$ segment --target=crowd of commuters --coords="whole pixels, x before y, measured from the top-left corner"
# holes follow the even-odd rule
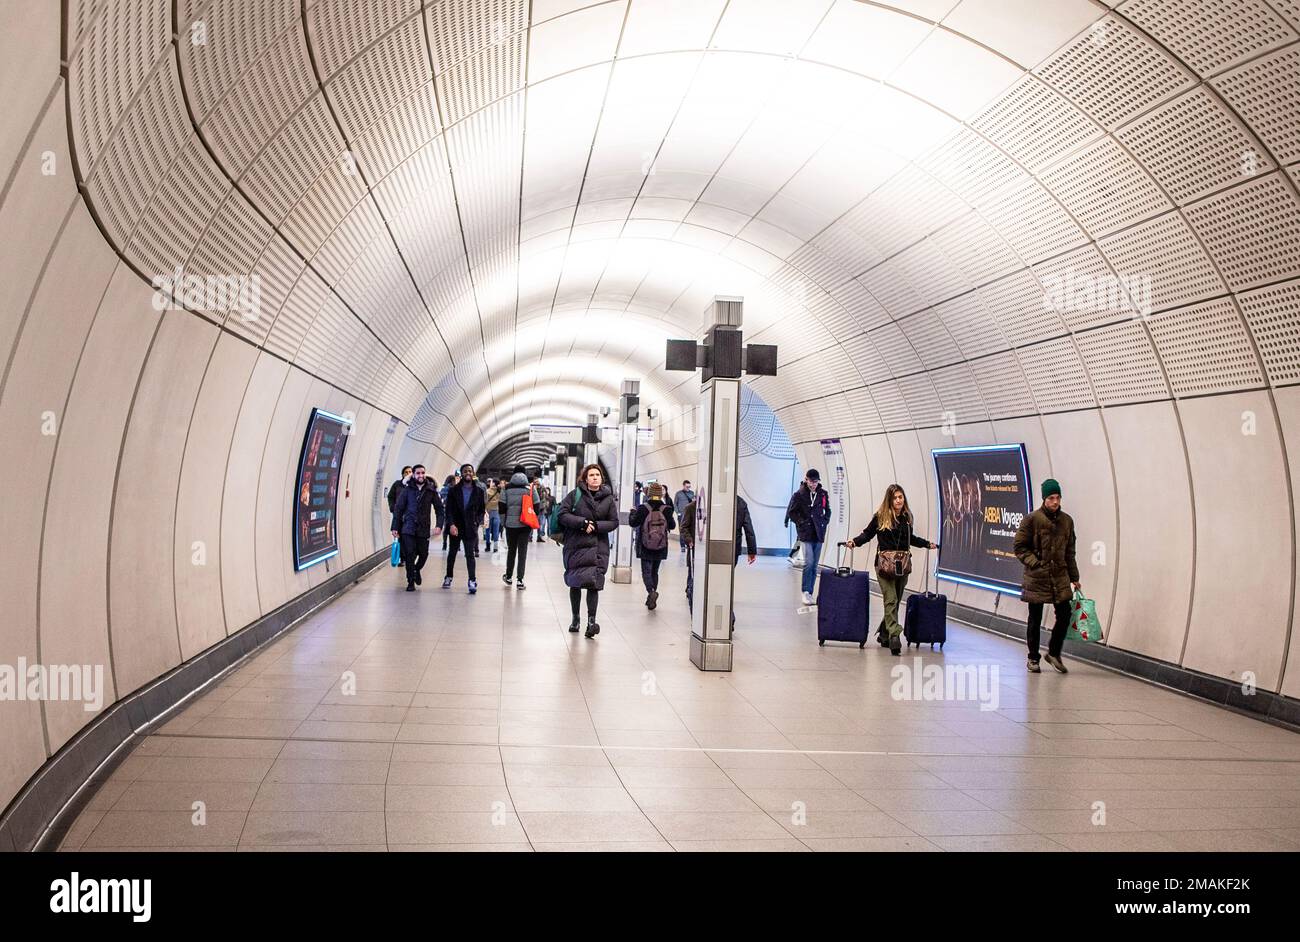
[[[564,574],[572,615],[569,631],[581,631],[584,597],[587,639],[599,634],[598,605],[610,564],[611,536],[619,527],[618,501],[599,463],[583,467],[577,486],[558,499],[539,476],[516,465],[507,479],[477,480],[473,464],[464,464],[438,487],[423,465],[406,466],[386,495],[408,593],[420,587],[432,537],[440,535],[447,555],[443,589],[453,586],[457,556],[464,554],[469,594],[476,594],[479,532],[486,550],[497,553],[503,532],[507,548],[502,583],[523,591],[530,542],[562,542]],[[1040,673],[1040,638],[1045,606],[1053,607],[1054,622],[1045,659],[1057,672],[1068,672],[1061,656],[1070,621],[1072,595],[1081,589],[1073,518],[1061,509],[1061,487],[1051,478],[1041,485],[1042,504],[1020,523],[1013,549],[1024,569],[1021,598],[1027,605],[1027,670]],[[685,561],[687,606],[692,610],[699,497],[687,479],[670,499],[665,484],[634,482],[628,524],[646,595],[646,609],[658,608],[661,565],[668,557],[673,532]],[[863,531],[840,545],[851,548],[876,540],[875,573],[884,608],[876,640],[896,655],[900,653],[903,628],[899,613],[912,567],[912,548],[935,550],[939,546],[915,531],[915,519],[902,486],[891,483]],[[783,523],[794,528],[797,541],[791,555],[802,549],[801,597],[805,606],[815,605],[819,565],[832,515],[830,499],[815,468],[809,468],[787,504]],[[745,499],[736,496],[735,563],[744,555],[754,565],[759,551],[752,518]]]

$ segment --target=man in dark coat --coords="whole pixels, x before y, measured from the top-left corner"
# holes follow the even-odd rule
[[[828,494],[820,485],[820,475],[818,469],[809,469],[799,488],[792,496],[787,506],[784,525],[795,524],[798,539],[804,546],[804,568],[802,580],[803,600],[806,606],[814,603],[812,593],[817,575],[819,559],[831,513]]]
[[[1082,589],[1076,558],[1076,538],[1073,518],[1061,510],[1061,488],[1057,481],[1048,478],[1041,486],[1043,505],[1022,520],[1014,540],[1014,553],[1024,566],[1021,599],[1028,604],[1027,640],[1029,653],[1027,667],[1029,672],[1040,673],[1040,632],[1045,604],[1053,605],[1056,616],[1045,660],[1059,672],[1068,673],[1061,656],[1071,617],[1070,602],[1073,590]]]
[[[421,571],[428,557],[431,527],[436,520],[436,532],[440,532],[444,522],[444,507],[433,481],[426,477],[424,465],[415,465],[406,485],[401,488],[394,502],[391,530],[395,539],[399,538],[407,575],[407,591],[413,591],[422,582]]]
[[[392,483],[387,495],[387,499],[390,513],[394,513],[397,498],[401,490],[407,483],[409,478],[413,471],[412,466],[404,466],[401,473],[401,477]]]
[[[452,585],[456,556],[460,547],[464,545],[469,594],[475,594],[477,589],[476,570],[477,537],[485,514],[485,491],[475,480],[473,466],[468,463],[462,466],[458,482],[449,488],[446,504],[446,514],[450,536],[449,551],[443,588],[448,588]]]

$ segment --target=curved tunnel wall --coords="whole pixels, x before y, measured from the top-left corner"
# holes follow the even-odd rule
[[[527,3],[501,2],[499,37],[473,34],[487,7],[471,0],[375,3],[349,21],[347,2],[210,3],[205,0],[35,0],[7,5],[0,45],[0,285],[0,410],[10,458],[0,468],[4,660],[109,664],[110,696],[121,696],[320,581],[323,568],[294,573],[289,561],[289,490],[309,408],[357,414],[346,458],[352,496],[341,502],[342,566],[383,545],[371,508],[373,482],[416,460],[441,469],[474,459],[526,421],[572,420],[638,373],[663,425],[690,411],[695,380],[659,370],[663,336],[698,336],[699,315],[712,293],[744,293],[748,339],[781,346],[781,375],[753,383],[812,465],[822,436],[844,440],[855,521],[897,479],[933,532],[932,446],[1024,440],[1035,480],[1057,476],[1079,524],[1085,583],[1106,613],[1111,645],[1298,697],[1295,452],[1300,435],[1300,139],[1293,119],[1300,11],[1291,0],[1014,2],[670,2],[689,29],[661,36],[639,2],[537,4],[546,21],[529,24]],[[733,152],[668,133],[670,110],[603,90],[609,78],[683,60],[727,90],[755,89],[741,104],[766,139],[687,107],[687,131],[731,131],[747,145]],[[90,718],[78,704],[0,704],[0,804]],[[261,319],[226,310],[156,311],[149,273],[190,270],[261,275]],[[1088,298],[1044,305],[1052,286],[1152,274],[1150,316],[1095,310]],[[797,135],[760,110],[757,94],[787,85],[815,92]],[[878,94],[880,110],[822,127],[842,87]],[[847,50],[834,41],[883,29],[912,52]],[[961,586],[957,601],[1018,615],[1019,602]],[[694,466],[688,448],[668,440],[653,460],[662,469]],[[935,64],[970,63],[972,81],[937,87]],[[520,399],[514,381],[591,391]],[[689,85],[667,67],[657,90],[690,103]],[[591,117],[618,105],[654,131]],[[639,332],[604,331],[597,316],[620,311]],[[212,56],[183,39],[205,17]],[[797,143],[817,134],[828,146],[803,162]],[[383,469],[376,467],[391,417],[400,421]],[[642,156],[667,136],[658,170]],[[553,137],[537,115],[565,118]]]

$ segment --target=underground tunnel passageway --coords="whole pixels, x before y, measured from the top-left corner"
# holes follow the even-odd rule
[[[1300,390],[1300,5],[1290,0],[8,0],[0,8],[0,418],[7,459],[0,463],[0,849],[186,845],[187,783],[214,784],[204,846],[366,845],[498,843],[473,819],[505,801],[514,845],[709,842],[734,848],[1300,850],[1300,631],[1296,631]],[[508,533],[525,512],[505,487],[518,469],[565,502],[591,463],[611,489],[536,522],[584,517],[565,543],[597,561],[602,632],[567,634],[570,584],[555,541],[529,545],[527,590],[504,587]],[[627,518],[661,484],[676,520],[693,507],[693,609],[678,528],[668,532],[657,607],[632,544],[659,529]],[[875,520],[911,548],[908,598],[868,542],[841,576],[837,548]],[[914,659],[978,685],[933,699],[898,692]],[[1049,642],[1054,607],[1087,601],[1104,635]],[[932,611],[943,646],[888,650],[909,609]],[[420,464],[436,489],[468,463],[501,489],[454,482],[436,501],[401,469]],[[388,561],[430,536],[422,585]],[[863,642],[818,645],[844,605]],[[1045,605],[1041,671],[1027,627]],[[466,585],[467,543],[479,543],[476,595]],[[771,812],[805,801],[808,831]],[[997,665],[1000,706],[977,695]],[[460,547],[453,586],[440,588],[448,554]],[[906,518],[888,510],[894,483],[906,494]],[[434,528],[462,521],[450,548]]]

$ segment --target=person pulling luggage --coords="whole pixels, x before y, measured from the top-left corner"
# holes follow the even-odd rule
[[[884,613],[876,638],[882,647],[888,646],[894,656],[900,655],[902,626],[898,617],[898,610],[912,565],[910,547],[937,549],[937,545],[913,532],[913,518],[903,489],[898,484],[890,484],[880,505],[867,527],[856,537],[840,545],[849,548],[860,547],[874,538],[878,541],[875,567],[883,599]]]
[[[1050,638],[1046,661],[1060,673],[1068,673],[1061,656],[1071,617],[1070,602],[1073,590],[1082,590],[1076,558],[1076,538],[1073,518],[1061,509],[1061,487],[1055,479],[1047,479],[1041,485],[1042,505],[1022,520],[1015,537],[1014,553],[1024,566],[1021,599],[1028,604],[1027,640],[1029,672],[1040,673],[1040,632],[1045,604],[1052,604],[1055,611],[1055,621]]]

